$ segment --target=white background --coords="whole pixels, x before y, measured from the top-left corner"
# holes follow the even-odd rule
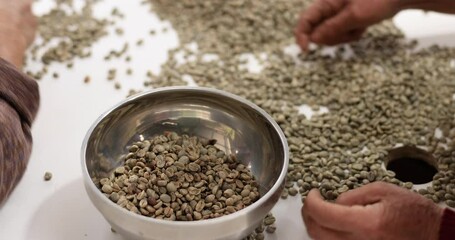
[[[137,1],[110,0],[101,2],[96,8],[96,15],[107,16],[115,5],[127,16],[120,24],[125,30],[125,35],[121,37],[108,37],[101,40],[94,46],[93,55],[90,59],[75,62],[74,69],[69,70],[64,66],[55,64],[50,67],[50,73],[57,71],[60,75],[60,79],[53,79],[51,74],[40,81],[41,103],[39,114],[33,127],[34,144],[33,153],[27,170],[20,184],[0,211],[0,239],[67,240],[90,239],[96,240],[121,239],[117,234],[111,233],[110,227],[86,196],[81,177],[80,150],[81,144],[86,132],[98,116],[125,97],[130,88],[141,88],[147,70],[151,70],[155,73],[159,73],[159,66],[167,59],[167,50],[178,45],[177,35],[171,30],[166,33],[161,33],[162,27],[170,27],[169,23],[162,23]],[[425,14],[419,11],[406,11],[395,17],[396,24],[405,31],[407,37],[421,39],[423,45],[455,42],[455,17],[433,13]],[[273,235],[268,235],[266,239],[282,239],[287,240],[308,239],[300,214],[300,197],[291,197],[287,200],[281,200],[272,211],[277,218],[277,232]],[[102,59],[112,49],[121,49],[125,41],[130,41],[131,64],[119,59],[106,63]],[[113,82],[106,81],[107,71],[111,68],[117,68],[117,78],[122,86],[122,90],[115,90]],[[41,14],[50,8],[52,0],[42,0],[33,7],[36,13]],[[52,172],[54,176],[50,182],[43,181],[43,176],[46,171]],[[143,47],[136,47],[135,42],[141,37],[146,41]],[[90,75],[92,80],[89,85],[82,83],[85,75]],[[131,77],[124,73],[129,66],[135,71]],[[159,34],[153,37],[147,33],[154,28]],[[37,69],[41,65],[32,62],[30,68]]]

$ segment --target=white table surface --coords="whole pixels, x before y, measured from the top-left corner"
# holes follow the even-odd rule
[[[52,65],[49,70],[60,72],[60,79],[53,79],[51,74],[39,82],[41,95],[41,105],[39,114],[33,127],[34,149],[27,170],[22,180],[5,205],[0,210],[0,239],[26,240],[68,240],[91,239],[95,240],[122,239],[119,235],[111,232],[110,227],[101,215],[90,202],[83,187],[81,176],[80,149],[85,133],[98,116],[116,103],[124,98],[130,88],[141,88],[147,69],[158,74],[160,64],[167,59],[167,50],[177,46],[178,40],[173,30],[152,37],[147,33],[152,29],[159,30],[171,24],[161,22],[137,1],[110,0],[101,2],[96,8],[96,15],[105,16],[109,14],[113,6],[118,6],[128,17],[119,23],[125,30],[125,35],[121,37],[106,37],[94,45],[93,56],[89,59],[76,61],[73,70],[67,70],[65,66],[56,64]],[[423,44],[455,42],[455,17],[441,14],[424,14],[419,11],[406,11],[394,18],[397,25],[404,30],[408,37],[421,39]],[[287,240],[308,239],[300,214],[300,197],[291,197],[286,200],[281,200],[272,211],[277,218],[277,230],[275,234],[268,235],[266,239],[282,239]],[[119,50],[125,41],[130,41],[132,62],[128,64],[121,60],[106,63],[101,59],[113,48]],[[113,82],[106,81],[107,71],[111,68],[118,68],[117,78],[122,85],[122,90],[115,90]],[[42,0],[34,6],[34,11],[38,14],[45,12],[51,5],[51,0]],[[48,182],[43,181],[43,176],[46,171],[53,172],[53,179]],[[136,47],[135,42],[141,37],[146,41],[143,47]],[[129,65],[135,70],[132,76],[127,76],[125,72]],[[84,84],[83,80],[86,75],[90,75],[92,79],[91,84]],[[32,62],[30,68],[38,69],[40,65]]]

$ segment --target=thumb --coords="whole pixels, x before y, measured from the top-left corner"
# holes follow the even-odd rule
[[[392,191],[395,190],[394,185],[381,182],[373,182],[375,183],[368,184],[359,188],[351,190],[342,194],[337,198],[336,203],[343,205],[349,205],[347,206],[356,205],[367,205],[376,203],[380,201]]]

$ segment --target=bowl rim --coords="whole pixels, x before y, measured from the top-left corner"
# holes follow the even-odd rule
[[[289,162],[289,150],[287,140],[282,130],[273,118],[264,110],[250,101],[242,97],[219,89],[205,87],[175,86],[173,87],[164,87],[152,89],[136,94],[125,99],[116,104],[101,115],[96,120],[92,125],[85,136],[82,144],[81,153],[82,175],[84,182],[89,182],[92,184],[85,184],[86,188],[89,187],[101,201],[122,211],[129,216],[138,220],[167,225],[170,227],[183,226],[196,226],[202,223],[209,224],[215,224],[236,219],[239,216],[251,211],[264,204],[271,198],[284,182],[287,173]],[[96,127],[109,115],[120,107],[128,103],[145,96],[170,91],[178,91],[207,92],[233,99],[250,107],[256,111],[266,119],[273,127],[280,139],[283,149],[284,162],[279,177],[267,193],[252,204],[236,212],[216,218],[198,220],[196,221],[172,221],[154,218],[145,216],[131,212],[117,205],[104,195],[95,185],[90,177],[86,163],[86,153],[88,142]],[[99,210],[91,198],[90,199],[95,206]]]

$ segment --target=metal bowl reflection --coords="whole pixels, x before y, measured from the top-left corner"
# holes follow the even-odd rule
[[[289,159],[288,148],[284,134],[270,116],[257,106],[238,96],[214,89],[186,87],[171,87],[149,91],[126,99],[101,116],[93,125],[87,134],[82,147],[82,164],[85,187],[92,202],[114,229],[127,239],[197,239],[201,240],[226,239],[240,239],[251,233],[279,199],[283,187]],[[122,164],[128,146],[135,142],[164,132],[165,131],[174,131],[180,134],[194,135],[202,138],[218,140],[216,146],[229,154],[235,154],[240,161],[250,167],[260,186],[261,198],[253,204],[235,213],[218,218],[191,222],[175,222],[144,217],[130,212],[118,206],[103,195],[96,187],[92,179],[106,177],[118,166]]]

